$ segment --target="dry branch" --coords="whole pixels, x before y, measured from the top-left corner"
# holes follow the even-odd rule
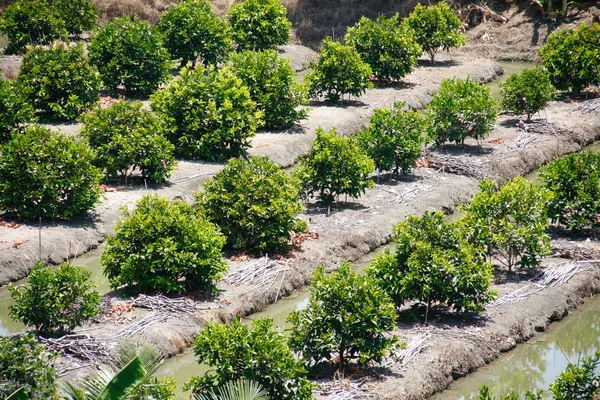
[[[447,156],[431,153],[427,155],[427,161],[430,163],[431,167],[447,173],[451,173],[459,175],[463,175],[468,177],[481,178],[487,176],[485,170],[484,165],[481,161],[469,160],[469,163],[455,157]]]
[[[600,98],[596,98],[598,99],[586,100],[588,101],[583,101],[573,107],[574,111],[579,111],[587,113],[596,113],[600,112]]]
[[[110,358],[110,353],[108,347],[98,339],[86,334],[74,334],[63,336],[59,338],[39,338],[40,342],[49,348],[50,350],[55,351],[64,356],[71,358],[70,356],[75,357],[86,362],[86,365],[92,364],[99,365]],[[69,367],[65,367],[64,370],[59,370],[59,375],[69,370]]]
[[[226,282],[237,286],[244,285],[254,285],[256,290],[257,287],[267,287],[265,291],[272,287],[280,274],[285,272],[288,268],[287,263],[269,259],[267,255],[264,257],[246,264],[232,271],[225,279]]]
[[[391,355],[383,364],[383,366],[388,367],[397,364],[401,367],[407,366],[409,362],[429,345],[428,341],[431,335],[430,331],[420,334],[415,338],[411,340],[406,347]]]

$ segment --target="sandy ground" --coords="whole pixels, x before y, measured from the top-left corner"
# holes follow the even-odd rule
[[[260,132],[253,139],[250,154],[267,155],[284,167],[292,166],[300,155],[304,154],[311,148],[317,127],[328,129],[335,127],[340,134],[350,134],[365,126],[370,115],[376,107],[390,105],[396,101],[405,101],[411,108],[422,108],[427,104],[442,79],[454,76],[464,77],[469,76],[483,82],[491,81],[502,72],[501,67],[493,61],[482,59],[469,60],[457,59],[439,63],[435,67],[426,66],[420,67],[404,80],[402,87],[389,87],[370,90],[360,99],[337,107],[327,106],[321,103],[312,103],[309,118],[293,128],[283,132]],[[67,222],[61,221],[42,221],[42,236],[41,258],[52,263],[58,263],[94,248],[103,241],[120,215],[120,207],[131,206],[145,194],[153,193],[172,198],[179,198],[191,202],[195,191],[199,190],[203,181],[221,169],[223,164],[181,160],[170,181],[163,185],[149,185],[147,191],[143,182],[136,182],[126,187],[119,187],[119,192],[106,192],[104,201],[98,206],[93,215]],[[38,221],[15,228],[0,226],[0,285],[25,277],[40,254]],[[79,124],[59,124],[51,127],[67,134],[76,134],[80,128]],[[311,53],[308,49],[295,58],[294,64],[301,65]]]

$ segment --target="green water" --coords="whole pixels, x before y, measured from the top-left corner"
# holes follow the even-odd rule
[[[110,290],[109,282],[103,274],[100,264],[100,258],[101,248],[100,248],[87,253],[71,262],[75,265],[83,266],[91,272],[90,280],[96,283],[98,291],[103,294]],[[13,304],[8,287],[9,286],[0,287],[0,336],[6,336],[17,332],[25,328],[24,324],[12,320],[9,315],[9,311],[8,307]],[[12,285],[16,286],[24,284],[27,280],[25,279],[12,283]]]
[[[600,296],[590,299],[573,314],[558,322],[552,324],[547,332],[538,334],[532,341],[522,344],[497,360],[454,382],[449,389],[433,397],[437,400],[469,400],[477,398],[477,393],[482,385],[488,386],[494,394],[505,394],[511,389],[518,391],[532,390],[538,388],[546,390],[549,386],[566,367],[568,362],[577,362],[581,357],[591,355],[600,348]],[[550,398],[546,392],[546,398]]]
[[[498,62],[502,67],[504,71],[503,75],[502,75],[492,82],[488,83],[485,85],[491,89],[491,96],[497,100],[501,99],[500,83],[502,83],[506,81],[511,74],[517,74],[521,72],[527,68],[531,68],[535,66],[535,64],[526,62]]]

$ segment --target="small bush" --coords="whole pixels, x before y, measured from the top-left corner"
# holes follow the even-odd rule
[[[354,27],[349,28],[345,39],[346,43],[355,48],[365,62],[369,64],[376,78],[381,81],[393,79],[398,80],[409,74],[417,64],[417,61],[423,50],[416,40],[414,32],[408,24],[399,22],[399,15],[395,14],[392,18],[381,16],[374,21],[366,17],[362,17]]]
[[[303,158],[299,167],[294,174],[301,183],[300,193],[303,198],[308,198],[316,195],[319,202],[326,206],[330,205],[341,195],[348,195],[353,198],[358,198],[366,189],[374,187],[374,182],[369,179],[369,175],[374,171],[373,160],[362,151],[354,138],[338,136],[333,129],[327,133],[320,128],[316,132],[317,136],[308,155]]]
[[[280,0],[243,0],[244,1],[232,5],[228,15],[228,20],[233,32],[233,38],[239,49],[263,50],[286,44],[290,37],[290,30],[292,26],[287,17],[287,9],[281,4]]]
[[[199,363],[204,363],[213,368],[207,372],[204,376],[192,378],[186,385],[186,390],[191,390],[196,394],[205,394],[212,390],[217,390],[228,382],[244,379],[256,382],[262,386],[267,392],[269,399],[288,400],[308,400],[312,399],[313,384],[303,377],[305,373],[304,366],[296,358],[287,345],[284,334],[272,330],[273,321],[269,319],[254,320],[249,324],[244,324],[238,319],[234,319],[229,326],[213,322],[204,328],[195,343],[195,354],[198,358]]]
[[[166,123],[169,128],[169,140],[175,145],[177,153],[187,158],[199,158],[211,160],[224,160],[229,155],[238,155],[249,147],[249,138],[255,135],[256,129],[262,122],[263,113],[256,109],[256,104],[251,98],[248,89],[236,75],[228,68],[216,69],[212,67],[206,69],[199,64],[195,69],[188,67],[183,68],[179,77],[168,85],[155,93],[151,99],[153,108]]]
[[[55,14],[46,0],[20,0],[6,7],[0,18],[0,31],[8,36],[9,43],[5,53],[6,55],[22,53],[28,44],[47,45],[59,38],[67,36],[64,21]]]
[[[8,286],[15,305],[9,307],[11,317],[35,328],[36,332],[42,335],[61,336],[72,331],[75,327],[80,326],[86,321],[99,314],[100,294],[93,289],[94,285],[88,281],[91,273],[82,267],[73,266],[65,263],[54,270],[44,266],[40,260],[34,267],[26,284],[18,287]]]
[[[195,62],[199,58],[204,65],[215,65],[223,60],[232,47],[231,33],[227,22],[216,16],[207,0],[186,0],[181,3],[167,9],[162,16],[157,28],[164,36],[165,46],[174,59],[182,58],[182,66],[189,62]]]
[[[301,85],[295,82],[294,73],[288,60],[280,57],[275,50],[268,50],[260,52],[248,51],[233,54],[230,58],[230,65],[233,72],[249,89],[251,98],[257,103],[258,108],[264,112],[264,127],[278,129],[290,127],[300,120],[307,118],[307,108],[298,108],[307,102],[305,94]]]
[[[51,218],[68,218],[86,213],[99,202],[101,195],[99,183],[102,177],[101,171],[92,165],[94,154],[87,144],[38,126],[27,127],[23,134],[14,135],[12,139],[0,148],[0,209],[14,213],[20,218],[27,219],[40,217]]]
[[[143,104],[139,102],[129,102],[121,101],[111,105],[107,108],[99,107],[95,110],[83,116],[82,121],[84,125],[81,131],[81,135],[86,138],[97,154],[96,165],[103,169],[107,177],[125,176],[126,182],[128,176],[138,169],[143,177],[159,183],[165,181],[169,176],[175,165],[175,160],[173,156],[174,147],[164,135],[165,129],[162,123],[151,111],[143,109]]]
[[[565,91],[570,90],[577,93],[588,86],[600,84],[600,48],[598,44],[600,40],[600,24],[596,23],[591,26],[582,24],[573,30],[556,30],[549,36],[545,45],[539,50],[539,54],[543,61],[543,65],[549,76],[551,82],[557,89]]]
[[[339,370],[342,375],[349,360],[356,359],[363,365],[373,361],[380,363],[391,348],[399,340],[394,336],[389,337],[385,334],[394,329],[396,318],[395,307],[390,298],[377,284],[373,279],[366,275],[357,275],[346,262],[337,272],[330,275],[325,274],[324,267],[320,266],[315,272],[312,280],[311,297],[307,308],[290,314],[287,320],[293,324],[289,341],[290,347],[295,351],[300,353],[307,362],[317,365],[325,360],[330,361],[334,356],[339,358]]]
[[[63,43],[57,43],[49,48],[36,47],[25,54],[18,78],[18,83],[29,92],[29,97],[35,108],[41,110],[49,117],[71,120],[77,118],[81,113],[90,109],[98,100],[100,96],[101,80],[97,69],[89,64],[82,45],[70,46]]]
[[[402,222],[394,227],[394,240],[397,245],[393,255],[388,251],[376,257],[366,272],[378,280],[381,286],[399,306],[407,300],[415,299],[428,306],[437,302],[451,306],[460,311],[480,311],[486,303],[495,297],[495,293],[489,290],[492,273],[492,266],[486,262],[468,242],[461,238],[455,226],[447,222],[441,212],[427,212],[421,217],[409,216],[407,221]]]
[[[429,122],[426,114],[411,110],[403,111],[406,103],[396,103],[393,108],[376,108],[370,119],[370,125],[357,133],[357,140],[359,145],[367,155],[373,159],[378,172],[393,170],[393,175],[409,173],[416,165],[416,161],[421,155],[426,136],[429,128]]]
[[[506,265],[511,272],[515,264],[522,268],[528,268],[540,266],[541,259],[550,253],[550,237],[545,233],[548,226],[547,206],[552,194],[547,190],[539,187],[519,176],[508,182],[499,189],[494,181],[486,178],[480,185],[481,192],[475,195],[470,204],[463,207],[464,216],[460,221],[463,234],[468,242],[483,249],[487,256],[493,256]]]
[[[88,46],[89,56],[93,65],[97,66],[105,85],[110,92],[115,93],[121,87],[129,94],[150,94],[169,78],[169,70],[171,66],[170,55],[163,46],[161,35],[157,32],[152,31],[149,24],[136,18],[122,17],[111,21],[94,33]]]
[[[24,388],[27,398],[33,400],[44,400],[56,398],[56,383],[58,375],[51,362],[56,358],[56,354],[48,352],[46,348],[38,342],[32,334],[27,334],[22,336],[0,337],[0,397],[5,399],[20,388]]]
[[[27,95],[21,86],[17,85],[16,82],[0,79],[0,145],[6,143],[14,133],[23,132],[24,127],[27,123],[34,122],[36,118],[35,110],[29,102]]]
[[[340,101],[344,95],[348,94],[357,97],[361,96],[368,88],[372,88],[373,84],[368,80],[373,73],[370,66],[362,60],[359,53],[353,48],[333,41],[329,38],[325,38],[323,42],[323,46],[319,55],[316,61],[311,61],[310,66],[313,69],[307,75],[305,79],[310,98],[319,98],[325,95],[326,101],[334,103]]]
[[[101,263],[112,287],[117,288],[123,285],[127,288],[142,292],[152,291],[182,293],[191,288],[214,288],[214,282],[220,278],[227,268],[227,264],[222,259],[222,248],[225,243],[225,239],[216,227],[203,216],[196,213],[192,206],[180,201],[173,201],[157,196],[147,196],[141,198],[133,212],[123,208],[123,216],[114,227],[116,235],[107,238],[105,250],[102,255]]]
[[[585,357],[576,364],[569,363],[567,367],[550,386],[550,391],[554,400],[570,400],[574,399],[585,400],[594,400],[598,395],[600,391],[598,381],[600,377],[598,373],[598,368],[600,365],[600,352],[596,351],[594,355],[589,357]]]
[[[568,155],[557,159],[541,169],[540,176],[546,188],[552,192],[553,196],[548,206],[548,214],[552,221],[560,224],[571,230],[581,230],[587,227],[600,227],[600,154],[588,151],[581,153]]]
[[[524,69],[520,74],[513,74],[504,82],[500,84],[503,108],[512,112],[517,115],[527,114],[527,121],[530,121],[532,115],[543,109],[552,99],[554,89],[547,74],[540,68]]]
[[[80,34],[84,32],[90,31],[97,25],[98,12],[97,7],[92,0],[52,0],[52,6],[58,16],[63,19],[67,30],[71,34]]]
[[[231,159],[222,171],[203,184],[205,191],[196,195],[200,207],[210,220],[219,226],[227,238],[228,245],[234,248],[266,252],[280,249],[286,245],[295,226],[296,217],[304,208],[298,199],[298,187],[289,175],[267,157],[253,157],[248,161],[241,159]]]
[[[490,88],[479,85],[476,81],[467,78],[466,80],[456,79],[446,79],[442,81],[439,92],[435,94],[428,108],[432,118],[430,135],[436,144],[441,145],[449,140],[462,145],[467,137],[471,137],[477,140],[483,139],[492,129],[497,118],[496,104],[490,93]]]
[[[429,56],[432,63],[435,62],[435,55],[440,49],[447,50],[454,47],[459,47],[466,44],[466,38],[461,32],[461,20],[455,15],[446,2],[442,1],[435,5],[425,6],[418,3],[414,10],[407,18],[407,22],[413,29],[415,33],[417,41]]]

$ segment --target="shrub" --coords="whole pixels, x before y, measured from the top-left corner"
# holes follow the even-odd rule
[[[545,187],[552,192],[553,196],[548,206],[548,214],[553,222],[557,222],[571,230],[581,230],[587,227],[600,227],[600,154],[588,151],[577,154],[570,154],[557,159],[541,169],[540,175]]]
[[[405,103],[396,103],[393,108],[376,108],[370,119],[370,125],[357,133],[357,140],[359,145],[367,155],[373,159],[378,172],[393,170],[395,176],[400,172],[404,174],[409,173],[416,166],[416,161],[421,155],[426,136],[429,128],[429,124],[426,114],[411,110],[404,111]]]
[[[500,83],[502,102],[502,107],[518,115],[527,114],[527,121],[530,121],[531,116],[544,108],[552,98],[554,89],[547,74],[541,68],[524,69],[520,74],[512,74],[504,83]]]
[[[300,120],[307,118],[307,109],[298,107],[308,102],[301,84],[295,82],[294,73],[288,60],[280,57],[275,50],[267,50],[262,52],[248,51],[233,54],[230,58],[230,65],[233,72],[249,89],[251,98],[257,103],[258,108],[264,112],[264,127],[277,129],[290,127]]]
[[[157,28],[163,34],[165,46],[173,58],[182,58],[182,66],[189,62],[195,62],[199,57],[204,65],[217,64],[223,60],[232,47],[231,33],[228,24],[223,20],[216,16],[207,0],[186,0],[181,3],[167,9],[162,16]]]
[[[256,382],[266,389],[269,399],[288,400],[307,400],[312,399],[313,384],[303,377],[305,371],[301,362],[296,360],[295,356],[286,344],[285,336],[281,333],[272,330],[273,321],[267,318],[253,321],[249,324],[244,324],[238,319],[233,320],[229,326],[213,322],[204,328],[195,343],[195,354],[198,358],[199,363],[204,363],[213,368],[207,372],[204,376],[192,378],[186,385],[186,390],[191,390],[196,394],[204,394],[209,391],[217,389],[223,386],[228,382],[244,379]]]
[[[412,216],[394,227],[394,240],[397,245],[393,255],[388,251],[376,257],[366,272],[378,280],[381,286],[399,306],[407,300],[414,299],[426,304],[428,309],[432,303],[438,302],[453,306],[456,310],[479,311],[483,309],[483,305],[494,298],[495,293],[488,290],[492,274],[492,266],[485,261],[468,242],[461,238],[455,226],[447,222],[441,212],[427,212],[421,217]]]
[[[386,337],[386,333],[395,327],[396,316],[395,307],[390,298],[377,284],[373,279],[366,275],[358,275],[353,272],[349,264],[345,263],[337,272],[330,275],[325,274],[324,266],[317,267],[312,280],[311,297],[307,308],[290,314],[287,320],[293,324],[289,339],[290,347],[301,354],[308,363],[319,364],[325,360],[330,361],[334,355],[339,359],[339,370],[342,374],[348,361],[356,358],[361,365],[374,361],[380,363],[397,340],[396,336]]]
[[[91,30],[97,25],[98,12],[97,7],[92,0],[52,0],[52,6],[58,16],[63,19],[67,30],[71,34],[80,34]]]
[[[97,67],[108,90],[114,94],[122,86],[127,94],[150,94],[169,78],[169,71],[171,64],[169,53],[163,46],[161,35],[157,32],[152,31],[149,24],[136,18],[122,17],[113,20],[95,32],[92,37],[88,46],[90,61]]]
[[[476,81],[467,78],[466,80],[456,79],[446,79],[442,81],[439,92],[433,98],[428,108],[432,116],[431,137],[438,146],[448,141],[464,144],[466,137],[471,137],[477,140],[483,139],[492,129],[497,118],[496,104],[490,93],[490,88],[479,85]]]
[[[239,78],[228,68],[216,69],[212,67],[206,69],[199,65],[194,69],[187,67],[182,69],[179,77],[168,85],[155,93],[151,99],[153,108],[170,128],[169,139],[175,145],[177,153],[188,158],[201,158],[211,160],[224,160],[228,154],[236,155],[246,150],[249,146],[249,138],[255,135],[256,127],[262,123],[262,112],[256,110],[256,103],[251,99],[249,91]]]
[[[8,36],[9,42],[5,54],[15,54],[23,52],[28,44],[48,45],[57,39],[66,36],[64,21],[55,15],[46,0],[19,0],[6,8],[0,17],[0,31]]]
[[[97,316],[99,311],[100,297],[99,293],[93,289],[94,285],[88,281],[91,273],[84,268],[70,265],[66,263],[54,270],[45,267],[40,260],[34,267],[26,284],[18,287],[9,286],[10,293],[15,305],[9,307],[11,317],[29,326],[33,326],[38,333],[43,335],[58,336],[64,335],[91,318]]]
[[[35,111],[29,101],[27,95],[21,86],[17,85],[16,82],[0,79],[0,145],[6,143],[15,132],[23,132],[25,124],[36,120],[36,116]]]
[[[214,288],[214,281],[218,280],[228,267],[222,258],[222,248],[225,243],[225,239],[216,227],[203,216],[196,213],[192,206],[180,201],[173,201],[157,196],[148,195],[141,198],[134,211],[123,208],[123,216],[114,227],[116,234],[107,239],[106,248],[101,257],[101,263],[112,287],[117,288],[123,285],[127,288],[142,292],[154,291],[182,293],[189,288]]]
[[[362,95],[368,88],[372,88],[373,86],[369,79],[372,74],[371,67],[363,61],[358,52],[353,48],[333,41],[329,38],[325,38],[323,42],[323,46],[319,55],[316,61],[311,61],[310,66],[312,69],[306,76],[305,80],[310,97],[314,98],[318,98],[324,95],[327,101],[334,103],[339,101],[346,94],[352,95],[358,97]]]
[[[290,37],[291,24],[287,18],[287,10],[279,0],[243,0],[243,1],[232,5],[228,15],[228,20],[233,32],[233,38],[239,49],[243,49],[263,50],[286,44]]]
[[[600,391],[598,381],[600,377],[597,372],[600,365],[600,352],[597,351],[593,356],[583,358],[578,365],[569,363],[565,371],[560,374],[553,384],[550,385],[550,390],[555,400],[569,400],[573,399],[588,400],[594,400]]]
[[[437,4],[432,6],[424,6],[418,3],[413,12],[407,18],[407,22],[413,29],[415,33],[417,41],[429,56],[432,63],[435,62],[435,55],[441,49],[448,50],[454,47],[459,47],[466,44],[466,38],[461,32],[461,21],[452,11],[446,2],[442,1]]]
[[[47,400],[55,397],[58,375],[51,362],[56,358],[56,354],[48,352],[44,346],[39,343],[31,333],[21,336],[0,337],[0,397],[6,398],[20,388],[24,388],[27,398],[32,399]]]
[[[547,206],[552,194],[547,190],[539,187],[519,176],[508,182],[499,189],[494,181],[486,178],[480,185],[481,192],[475,195],[470,204],[462,207],[464,215],[460,222],[464,236],[468,242],[483,249],[487,256],[494,256],[508,267],[510,272],[515,264],[523,268],[538,267],[542,258],[550,253],[550,238],[545,232],[548,226]]]
[[[564,91],[571,90],[576,93],[590,85],[596,85],[600,84],[600,48],[597,44],[600,40],[600,24],[595,23],[591,27],[583,23],[573,30],[556,30],[549,36],[545,45],[539,50],[539,54],[543,61],[543,65],[549,76],[552,84],[558,89]]]
[[[97,154],[96,165],[103,169],[107,177],[115,177],[121,174],[126,178],[138,168],[143,177],[159,183],[165,181],[169,176],[175,165],[175,160],[173,156],[174,147],[164,135],[165,129],[162,123],[151,111],[144,109],[142,102],[131,102],[121,101],[111,105],[107,108],[100,107],[82,117],[84,125],[81,131],[81,135],[86,138]]]
[[[7,143],[0,148],[0,209],[15,213],[20,218],[27,219],[40,217],[55,218],[68,218],[86,213],[99,202],[101,195],[99,183],[102,177],[100,170],[92,165],[94,154],[87,144],[38,126],[27,127],[23,135],[16,135]]]
[[[49,48],[36,47],[25,54],[18,78],[18,83],[29,91],[29,97],[35,108],[41,110],[49,116],[68,120],[77,118],[81,112],[89,110],[98,100],[100,96],[101,80],[97,69],[89,64],[82,45],[70,46],[63,43],[57,43]]]
[[[358,198],[368,188],[374,187],[374,182],[369,179],[369,175],[374,171],[373,160],[362,151],[354,138],[338,136],[333,128],[329,133],[318,128],[316,132],[317,136],[309,153],[301,161],[300,167],[294,173],[301,183],[300,194],[304,198],[316,196],[319,202],[327,206],[331,205],[339,195],[348,195],[353,198]]]
[[[289,175],[267,157],[253,157],[248,161],[241,159],[231,159],[225,168],[204,184],[204,192],[196,195],[200,207],[210,220],[218,225],[227,238],[227,243],[234,248],[253,250],[264,252],[280,249],[285,246],[290,238],[290,232],[294,229],[296,217],[304,208],[298,199],[298,187]]]
[[[355,48],[365,62],[369,64],[376,78],[381,81],[393,79],[398,80],[409,74],[417,64],[418,58],[422,52],[421,46],[417,43],[414,32],[408,24],[399,22],[399,17],[396,13],[392,18],[381,16],[374,21],[363,16],[355,26],[349,29],[345,39],[346,43]]]

